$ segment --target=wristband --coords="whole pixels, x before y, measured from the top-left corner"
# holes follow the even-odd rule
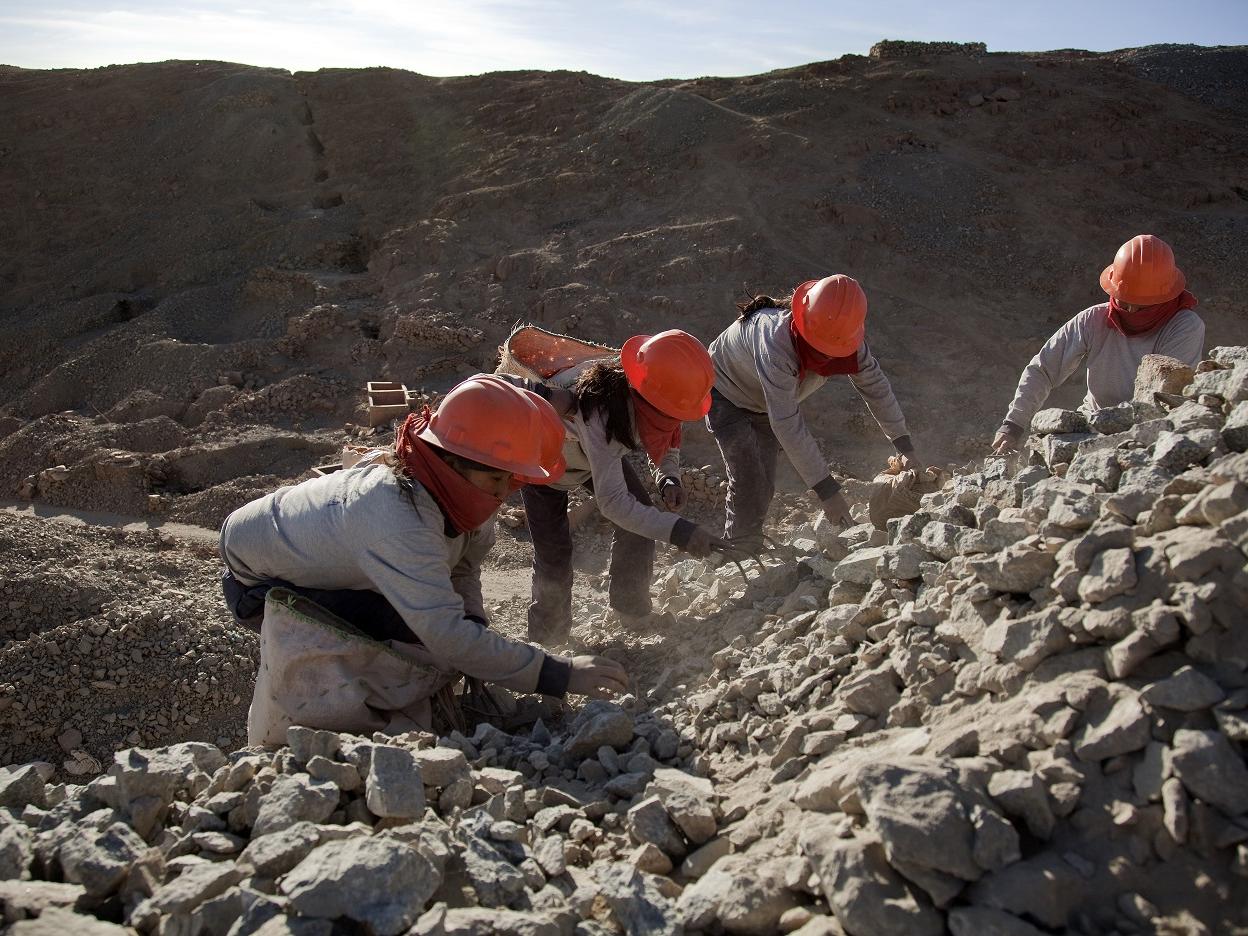
[[[825,501],[836,494],[841,490],[842,485],[830,475],[812,487],[812,491],[816,494],[820,501]]]
[[[535,689],[539,694],[561,698],[566,695],[571,675],[571,664],[567,660],[547,654],[543,661]]]

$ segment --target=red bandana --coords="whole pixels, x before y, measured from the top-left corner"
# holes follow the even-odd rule
[[[656,467],[670,449],[679,448],[681,441],[682,423],[680,419],[666,415],[648,402],[634,390],[630,390],[633,405],[635,425],[643,447]]]
[[[1111,327],[1127,337],[1145,334],[1165,325],[1181,310],[1195,308],[1199,302],[1190,291],[1184,290],[1180,295],[1165,303],[1141,307],[1133,312],[1128,312],[1120,308],[1114,298],[1109,298],[1108,321]]]
[[[437,455],[432,446],[416,435],[428,424],[432,412],[426,406],[421,413],[411,413],[399,429],[396,440],[396,453],[406,474],[418,481],[432,496],[457,532],[462,533],[476,529],[486,523],[502,504],[502,500],[494,497],[474,485]],[[520,486],[513,482],[513,489]]]
[[[799,333],[794,322],[790,319],[790,331],[793,344],[798,356],[799,370],[798,376],[800,384],[809,370],[824,377],[859,373],[858,352],[842,357],[832,357],[822,354],[806,342]]]

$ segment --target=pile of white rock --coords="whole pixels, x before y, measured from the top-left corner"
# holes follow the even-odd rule
[[[837,531],[820,522],[744,582],[733,567],[682,561],[659,586],[664,607],[681,611],[680,629],[728,636],[709,656],[709,672],[682,672],[685,682],[618,703],[591,702],[565,724],[515,737],[483,724],[473,735],[360,737],[293,728],[282,750],[223,753],[202,743],[120,753],[108,773],[84,786],[47,784],[38,764],[0,774],[0,904],[18,934],[67,931],[213,934],[345,932],[443,934],[773,933],[828,934],[1215,934],[1248,927],[1248,451],[1248,349],[1220,349],[1184,389],[1089,418],[1066,410],[1041,413],[1027,458],[986,460],[981,470],[959,474],[882,532],[867,524]]]

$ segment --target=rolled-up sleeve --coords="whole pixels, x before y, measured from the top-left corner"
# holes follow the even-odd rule
[[[654,471],[654,481],[661,487],[664,479],[671,478],[680,483],[681,478],[680,463],[680,449],[673,448],[668,450]]]

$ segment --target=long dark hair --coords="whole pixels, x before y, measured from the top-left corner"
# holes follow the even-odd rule
[[[766,294],[755,295],[751,298],[736,304],[740,320],[747,320],[757,311],[767,308],[790,309],[793,293],[791,292],[785,297],[778,300]]]
[[[630,388],[619,357],[596,360],[578,377],[571,389],[576,399],[579,412],[586,419],[595,412],[601,413],[605,421],[607,442],[618,441],[631,450],[637,449],[637,444],[633,432],[630,408]]]

